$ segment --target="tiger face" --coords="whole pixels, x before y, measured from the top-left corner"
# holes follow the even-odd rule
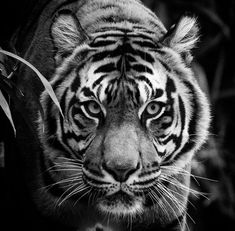
[[[66,206],[73,204],[89,206],[103,213],[118,217],[143,215],[149,219],[151,212],[154,219],[161,223],[167,223],[172,219],[181,216],[185,209],[189,187],[190,162],[195,152],[199,149],[206,139],[209,125],[209,109],[207,100],[194,78],[190,67],[191,57],[190,52],[197,40],[197,33],[198,29],[194,18],[183,17],[173,29],[167,34],[164,28],[154,32],[143,26],[137,26],[126,21],[118,24],[116,29],[101,27],[89,34],[85,32],[75,16],[67,12],[62,12],[56,18],[51,28],[52,39],[56,49],[55,55],[56,71],[51,83],[60,102],[64,118],[60,114],[56,108],[51,102],[46,92],[42,94],[41,101],[45,109],[46,118],[43,130],[39,122],[40,138],[51,177],[53,181],[52,185],[59,188],[60,194],[51,196],[56,205],[66,210]]]

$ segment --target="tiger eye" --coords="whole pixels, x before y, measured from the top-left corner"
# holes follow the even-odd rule
[[[101,108],[100,108],[99,104],[94,101],[90,101],[92,102],[89,102],[87,107],[90,113],[95,114],[99,114],[101,112]]]
[[[152,102],[148,104],[146,108],[146,112],[150,115],[155,115],[159,113],[161,108],[159,104],[156,102]]]

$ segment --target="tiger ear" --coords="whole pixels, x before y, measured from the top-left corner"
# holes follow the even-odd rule
[[[195,17],[186,16],[182,16],[184,17],[181,17],[177,24],[173,25],[171,28],[164,37],[162,41],[164,45],[169,47],[171,48],[180,54],[184,58],[187,63],[190,63],[192,60],[191,50],[195,47],[197,42],[199,38],[199,28]]]
[[[58,52],[63,53],[68,53],[72,52],[74,48],[80,44],[85,43],[89,38],[88,36],[82,27],[76,16],[72,11],[64,9],[64,10],[59,11],[54,20],[51,27],[51,33],[55,47],[56,47]]]

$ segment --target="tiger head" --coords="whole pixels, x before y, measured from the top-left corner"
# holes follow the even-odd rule
[[[202,145],[207,137],[210,117],[207,99],[199,87],[191,69],[191,50],[195,45],[198,38],[198,27],[195,19],[187,16],[181,18],[177,24],[166,33],[164,28],[160,31],[153,31],[147,28],[124,23],[116,29],[98,28],[91,33],[86,32],[73,14],[66,12],[61,12],[54,21],[51,27],[52,39],[56,49],[55,56],[56,70],[51,83],[60,102],[64,117],[62,117],[45,92],[42,94],[41,101],[45,111],[45,118],[44,131],[39,124],[40,138],[50,171],[53,187],[59,187],[61,192],[55,199],[59,208],[76,203],[78,207],[85,204],[100,211],[117,217],[134,216],[142,214],[148,216],[151,210],[156,219],[168,219],[165,210],[174,217],[178,216],[185,206],[188,193],[190,165],[193,155]]]

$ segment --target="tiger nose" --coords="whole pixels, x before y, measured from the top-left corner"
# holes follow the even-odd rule
[[[137,171],[140,167],[140,165],[138,162],[136,166],[132,165],[121,165],[115,164],[117,165],[109,164],[108,164],[104,162],[102,165],[103,169],[107,172],[112,175],[115,180],[119,182],[126,182],[130,175]]]

